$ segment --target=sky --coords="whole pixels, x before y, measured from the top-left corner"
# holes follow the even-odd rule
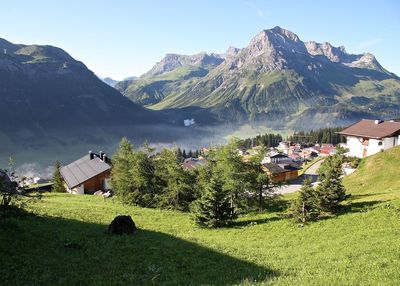
[[[259,0],[207,0],[203,1],[185,0],[149,0],[145,1],[123,0],[108,1],[104,0],[24,0],[0,0],[0,37],[14,43],[29,44],[44,44],[57,46],[65,50],[76,59],[83,62],[98,75],[119,80],[129,76],[138,76],[146,72],[167,53],[192,54],[202,52],[224,53],[230,45],[241,48],[246,46],[252,37],[262,30],[280,26],[295,33],[304,41],[330,42],[334,46],[343,45],[349,53],[360,53],[369,52],[375,55],[384,68],[400,76],[400,1],[396,0],[369,1],[345,0],[326,1],[306,0],[279,1]]]

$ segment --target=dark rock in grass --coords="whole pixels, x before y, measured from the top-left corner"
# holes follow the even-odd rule
[[[119,234],[117,235],[126,234],[132,234],[136,231],[136,227],[134,222],[130,216],[124,215],[120,215],[116,217],[115,217],[113,221],[111,223],[108,228],[108,232],[111,234]]]

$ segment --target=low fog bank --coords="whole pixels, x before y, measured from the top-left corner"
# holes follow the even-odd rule
[[[135,148],[139,148],[146,141],[158,150],[164,147],[177,147],[188,150],[195,150],[204,147],[213,146],[226,143],[229,137],[247,138],[266,133],[279,133],[285,137],[291,134],[294,130],[283,126],[281,121],[277,122],[269,122],[262,121],[250,124],[228,124],[213,126],[206,126],[194,125],[189,127],[164,125],[138,125],[115,126],[103,128],[77,128],[73,130],[56,130],[39,133],[26,132],[25,130],[19,130],[12,134],[5,134],[0,132],[0,168],[6,168],[10,156],[14,158],[16,168],[19,176],[50,178],[56,159],[65,165],[87,154],[89,150],[95,152],[104,151],[110,158],[114,153],[122,137],[127,137],[133,144]]]
[[[150,126],[144,125],[142,126],[118,126],[112,129],[112,131],[101,129],[89,129],[61,130],[50,132],[44,136],[32,136],[28,138],[22,138],[17,134],[1,134],[0,139],[0,168],[7,168],[9,157],[12,157],[14,161],[14,169],[16,169],[18,176],[32,177],[36,176],[46,179],[52,176],[53,168],[55,161],[59,160],[61,164],[65,165],[87,154],[89,150],[95,152],[104,151],[110,158],[114,153],[122,137],[127,137],[133,144],[135,148],[139,148],[146,141],[152,146],[159,150],[165,147],[171,148],[176,147],[183,149],[198,149],[212,145],[216,145],[225,143],[230,134],[238,129],[233,126],[224,125],[222,126],[204,127],[200,126],[181,127],[162,125]]]

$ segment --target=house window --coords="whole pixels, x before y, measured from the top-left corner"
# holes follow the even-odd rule
[[[382,146],[383,142],[381,141],[379,141],[378,144],[378,146]]]

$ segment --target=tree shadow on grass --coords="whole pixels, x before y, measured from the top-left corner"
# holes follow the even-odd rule
[[[374,208],[376,205],[384,203],[384,201],[372,200],[374,201],[351,202],[350,204],[343,206],[339,213],[339,215],[341,215],[351,213],[356,213],[365,212],[369,210]]]
[[[282,217],[276,216],[277,217],[272,217],[260,219],[253,219],[234,221],[229,223],[226,227],[231,228],[239,228],[254,225],[264,224],[267,223],[280,220],[282,219]]]
[[[105,225],[51,217],[39,217],[31,215],[21,218],[10,219],[7,227],[0,226],[0,254],[2,261],[0,271],[0,276],[4,285],[231,285],[246,281],[266,281],[278,275],[277,272],[224,254],[200,245],[163,233],[146,230],[140,230],[134,235],[111,236],[105,232]]]

